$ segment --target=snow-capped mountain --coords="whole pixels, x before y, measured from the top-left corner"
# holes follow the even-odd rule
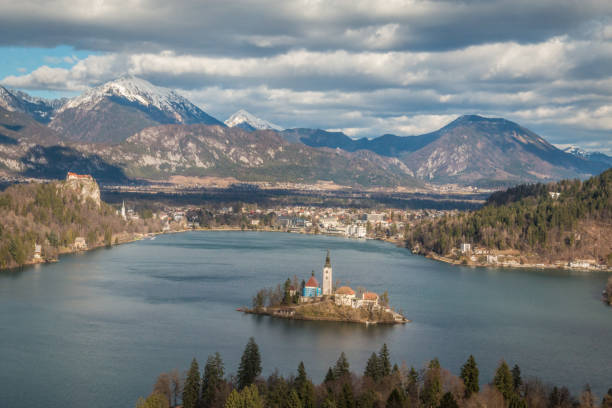
[[[229,117],[224,123],[229,127],[238,127],[248,131],[270,129],[279,131],[283,129],[281,127],[272,123],[262,119],[250,113],[245,110],[241,109]]]
[[[111,81],[89,90],[65,103],[56,113],[50,126],[73,140],[100,142],[119,142],[146,127],[164,124],[201,124],[225,126],[222,122],[209,115],[187,99],[170,89],[154,85],[143,79],[132,76],[123,76],[116,80]]]
[[[12,112],[18,112],[27,114],[39,122],[48,124],[51,120],[55,111],[65,104],[67,100],[66,98],[50,100],[42,98],[34,97],[24,92],[5,88],[0,85],[0,107]]]
[[[604,163],[612,167],[612,157],[600,152],[590,152],[583,149],[575,145],[569,145],[562,148],[563,151],[565,152],[584,159],[592,161]]]

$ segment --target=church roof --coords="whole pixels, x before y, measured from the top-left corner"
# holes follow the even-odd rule
[[[305,287],[319,287],[319,284],[317,280],[314,276],[311,276],[309,280],[306,282]]]
[[[345,286],[341,286],[343,287],[338,288],[335,293],[339,295],[355,295],[355,291],[350,288],[351,287]]]

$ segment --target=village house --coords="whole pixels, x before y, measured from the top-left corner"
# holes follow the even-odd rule
[[[34,259],[37,260],[38,260],[42,259],[41,252],[42,254],[42,246],[39,244],[35,244],[34,247]]]
[[[67,181],[76,180],[86,180],[93,181],[93,177],[90,175],[82,175],[72,172],[68,172],[67,175],[66,179]]]
[[[470,253],[471,251],[471,244],[467,243],[462,243],[460,247],[460,250],[462,254]]]
[[[86,241],[84,237],[76,237],[74,242],[73,246],[75,250],[85,250],[87,249],[87,245]]]

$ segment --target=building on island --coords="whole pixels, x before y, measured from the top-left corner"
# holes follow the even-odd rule
[[[379,297],[376,293],[372,292],[364,292],[362,296],[361,303],[362,306],[374,306],[378,305]]]
[[[321,287],[320,289],[319,284],[314,275],[314,270],[312,274],[312,275],[308,281],[305,285],[302,292],[302,297],[309,298],[320,297],[322,294]]]
[[[337,305],[348,306],[354,307],[355,297],[355,291],[350,288],[351,287],[346,286],[342,286],[336,290],[334,300]]]
[[[330,253],[328,249],[325,264],[323,270],[323,280],[322,295],[332,295],[333,287],[332,273],[332,269],[330,261]]]

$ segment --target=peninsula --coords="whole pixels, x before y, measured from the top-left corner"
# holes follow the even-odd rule
[[[330,258],[330,254],[328,250],[322,273],[322,285],[320,286],[313,271],[308,281],[302,281],[298,292],[297,277],[292,280],[288,278],[281,289],[280,283],[276,288],[259,290],[253,299],[252,308],[240,308],[239,311],[252,314],[266,315],[278,318],[321,321],[348,322],[368,324],[402,324],[410,321],[401,314],[389,306],[388,295],[386,291],[380,296],[374,292],[370,292],[360,288],[358,293],[348,286],[335,287],[332,282],[333,273]]]

